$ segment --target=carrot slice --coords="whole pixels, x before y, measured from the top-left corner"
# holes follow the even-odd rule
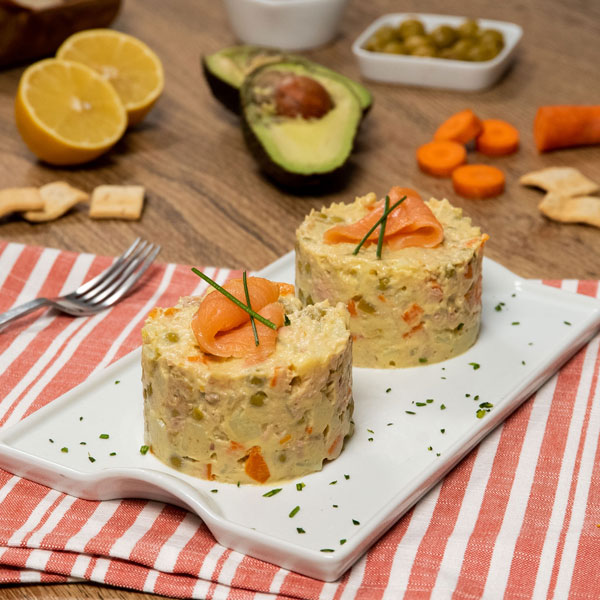
[[[560,106],[543,106],[538,109],[534,123],[534,136],[537,148],[541,152],[561,148],[584,145],[600,144],[600,105],[581,106],[564,105]]]
[[[453,141],[465,144],[477,137],[482,132],[482,123],[471,109],[466,109],[453,115],[441,124],[436,131],[434,135],[434,140],[438,141],[445,140]]]
[[[249,451],[248,457],[245,463],[245,473],[251,478],[260,483],[264,483],[270,478],[270,472],[268,466],[261,453],[261,448],[258,446],[253,446]]]
[[[505,182],[505,177],[503,172],[499,169],[492,166],[480,164],[459,166],[453,173],[452,176],[453,187],[457,194],[467,198],[485,198],[499,195],[504,190]]]
[[[517,129],[507,122],[499,119],[488,119],[482,121],[483,129],[482,133],[476,139],[476,149],[483,154],[490,156],[499,156],[513,153],[519,148],[519,133]]]
[[[425,144],[419,147],[416,154],[418,164],[421,170],[429,174],[442,177],[449,177],[455,168],[466,162],[466,151],[463,145],[453,141],[442,140],[444,141],[433,141]]]

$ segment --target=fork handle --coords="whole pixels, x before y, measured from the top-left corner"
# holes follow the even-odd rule
[[[37,298],[35,299],[13,308],[1,314],[0,315],[0,327],[5,325],[20,317],[30,313],[41,307],[52,303],[46,298]]]

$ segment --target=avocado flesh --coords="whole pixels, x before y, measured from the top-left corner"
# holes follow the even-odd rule
[[[237,97],[245,77],[255,69],[263,65],[284,60],[291,60],[295,62],[305,62],[314,68],[322,70],[324,74],[334,75],[341,79],[355,93],[359,100],[364,115],[368,112],[373,102],[372,95],[366,87],[359,83],[322,65],[313,62],[301,56],[286,54],[281,51],[249,45],[240,45],[226,48],[204,57],[202,63],[205,77],[216,99],[223,103],[228,108],[234,112],[239,113],[239,101]]]
[[[349,157],[362,116],[361,106],[358,98],[340,77],[326,72],[303,61],[288,61],[263,66],[256,70],[245,79],[241,90],[242,112],[245,136],[253,155],[267,174],[284,185],[295,187],[317,183],[321,176],[332,174],[342,167]],[[274,91],[273,82],[279,75],[284,76],[291,74],[302,75],[312,78],[324,87],[333,102],[333,108],[322,117],[309,119],[277,115],[274,102],[257,102],[256,97],[267,98]]]

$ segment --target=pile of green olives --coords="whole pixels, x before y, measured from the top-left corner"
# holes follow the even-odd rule
[[[427,34],[422,22],[417,19],[407,19],[396,26],[384,25],[375,32],[365,44],[364,48],[369,51],[406,55],[431,57],[478,62],[490,60],[497,56],[504,46],[503,33],[493,29],[481,29],[475,20],[466,20],[457,27],[441,24]]]

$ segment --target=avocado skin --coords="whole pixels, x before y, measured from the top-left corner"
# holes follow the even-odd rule
[[[201,63],[202,71],[213,97],[219,101],[223,106],[235,114],[240,115],[241,111],[239,89],[226,82],[210,70],[205,57],[201,57]]]
[[[229,110],[235,114],[241,115],[240,89],[220,78],[218,74],[210,70],[208,64],[207,57],[201,57],[201,65],[204,76],[215,99],[225,106]],[[273,53],[273,49],[264,49],[264,53],[268,55],[273,54],[273,58],[272,62],[280,62],[285,60],[300,61],[334,73],[346,79],[363,88],[367,99],[364,104],[361,100],[363,119],[370,111],[373,104],[373,97],[364,86],[326,67],[301,56],[290,54],[282,53],[278,55]],[[248,46],[239,46],[240,50],[247,51]],[[232,48],[226,48],[218,52],[230,51]]]
[[[303,66],[309,75],[313,72],[320,72],[323,76],[322,66],[303,59],[295,60],[287,58],[287,59],[272,63],[263,65],[254,70],[245,79],[240,91],[241,126],[244,139],[249,150],[262,172],[282,187],[292,191],[300,192],[303,190],[318,187],[325,191],[328,187],[343,184],[348,168],[351,151],[345,157],[344,161],[339,165],[329,170],[311,174],[299,173],[289,169],[272,159],[253,130],[246,116],[245,99],[248,95],[247,91],[264,70],[279,69],[280,65],[293,64]],[[353,90],[345,85],[338,74],[326,68],[329,77],[343,84],[348,94],[354,96],[357,103],[360,103]],[[352,145],[353,149],[363,116],[358,116]]]

